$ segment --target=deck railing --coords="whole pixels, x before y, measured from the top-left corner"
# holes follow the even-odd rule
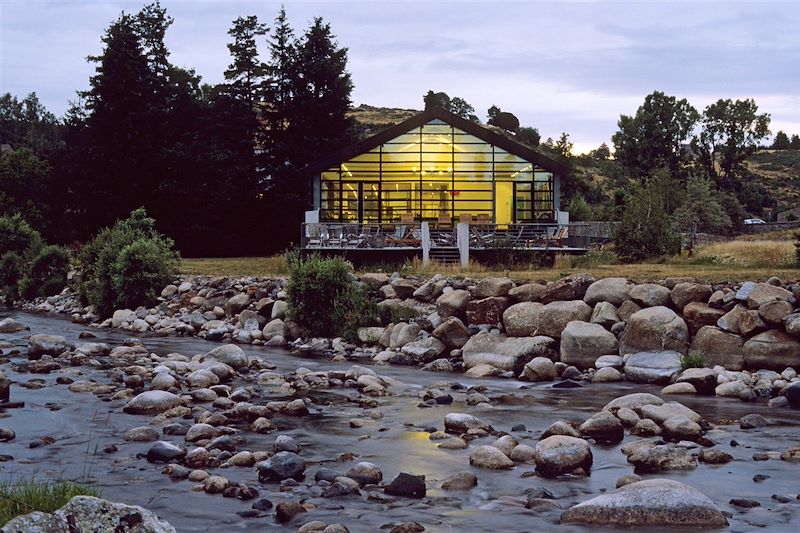
[[[596,231],[587,231],[587,224],[528,223],[508,224],[472,223],[469,227],[468,237],[470,249],[510,248],[525,249],[588,248],[591,243],[607,238]],[[320,223],[303,223],[302,228],[301,249],[374,249],[397,248],[421,248],[423,239],[423,231],[421,223],[404,224],[337,223],[324,222]],[[456,247],[458,243],[456,227],[433,227],[428,228],[431,248]]]

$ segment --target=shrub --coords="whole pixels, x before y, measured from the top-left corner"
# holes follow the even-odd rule
[[[31,227],[28,223],[19,213],[13,215],[0,217],[0,256],[10,252],[14,252],[20,256],[25,263],[30,262],[45,244],[40,233]]]
[[[169,283],[174,276],[177,265],[174,256],[169,253],[157,239],[140,238],[122,249],[113,264],[111,272],[112,284],[118,295],[116,304],[121,307],[135,307],[144,302],[151,302],[156,300],[162,288]]]
[[[18,285],[22,272],[22,258],[15,252],[7,252],[0,257],[0,297],[6,304],[10,304],[19,297],[18,289]]]
[[[173,241],[157,232],[154,219],[148,217],[144,209],[133,210],[128,219],[117,221],[113,227],[103,229],[81,250],[80,259],[84,281],[79,289],[85,302],[93,304],[100,316],[109,316],[116,308],[149,305],[154,302],[157,294],[170,279],[174,277],[179,259],[178,255],[173,249]],[[143,271],[135,273],[133,265],[137,265]],[[126,276],[134,278],[129,281]]]
[[[41,296],[48,296],[60,293],[66,285],[67,275],[69,268],[69,256],[66,250],[62,247],[54,245],[49,245],[42,248],[33,261],[29,272],[20,282],[20,292],[24,298],[31,299]]]
[[[651,258],[676,255],[681,249],[681,236],[672,225],[665,210],[663,200],[655,187],[649,186],[635,192],[627,198],[621,222],[616,229],[615,237],[617,254],[624,259],[638,261]]]
[[[567,207],[570,216],[570,220],[575,221],[586,221],[592,219],[592,208],[580,193],[576,193],[570,200]]]
[[[355,338],[357,328],[374,322],[377,318],[376,306],[363,287],[356,281],[351,264],[341,257],[325,258],[314,255],[303,259],[294,257],[290,265],[290,276],[287,288],[289,308],[289,318],[310,334],[320,336],[341,336],[351,340]]]

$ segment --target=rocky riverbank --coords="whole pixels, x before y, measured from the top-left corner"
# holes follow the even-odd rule
[[[664,394],[716,395],[749,401],[766,398],[775,406],[800,405],[800,381],[794,368],[800,366],[800,314],[796,308],[800,292],[800,283],[772,278],[763,283],[711,284],[681,277],[641,285],[622,278],[597,279],[579,274],[552,283],[517,283],[507,278],[464,279],[443,277],[413,278],[378,273],[362,275],[353,282],[365,285],[381,306],[406,319],[379,327],[363,327],[358,332],[359,342],[354,344],[339,338],[307,338],[288,317],[284,279],[183,277],[163,289],[157,307],[119,310],[100,323],[90,307],[83,307],[69,290],[56,297],[24,305],[31,311],[67,313],[75,321],[103,328],[120,328],[138,335],[190,335],[216,341],[289,348],[301,352],[322,352],[333,358],[419,366],[428,371],[464,370],[471,377],[501,376],[539,382],[560,379],[563,386],[624,381],[665,384]],[[687,366],[707,367],[686,370]]]
[[[779,531],[795,522],[798,417],[793,409],[777,411],[761,403],[732,402],[726,398],[683,396],[676,402],[651,383],[608,382],[588,396],[568,380],[535,383],[471,377],[463,374],[418,372],[406,365],[355,364],[304,352],[294,355],[274,348],[228,344],[213,346],[195,338],[149,337],[140,341],[112,328],[89,330],[62,320],[19,314],[11,319],[32,329],[4,335],[2,368],[11,382],[11,396],[27,405],[7,412],[2,424],[4,472],[76,470],[87,449],[96,448],[97,482],[116,500],[147,505],[181,531],[240,530],[277,523],[288,531],[485,531],[574,529],[573,524],[718,528],[730,522],[736,530],[757,526]],[[786,413],[775,419],[767,413]]]

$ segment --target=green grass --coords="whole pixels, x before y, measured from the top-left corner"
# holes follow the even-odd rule
[[[681,370],[685,370],[691,368],[706,368],[706,361],[703,355],[698,353],[690,353],[687,355],[681,355],[680,362],[681,366]]]
[[[27,514],[35,511],[52,512],[63,506],[74,496],[83,495],[99,497],[100,493],[99,489],[89,485],[67,481],[37,480],[32,478],[27,480],[11,481],[0,483],[0,526],[17,516]]]

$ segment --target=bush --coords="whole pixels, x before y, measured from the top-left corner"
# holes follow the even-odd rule
[[[592,219],[592,209],[585,199],[580,193],[576,193],[570,200],[567,206],[567,210],[569,213],[571,221],[586,221]]]
[[[355,338],[358,327],[373,323],[378,319],[375,302],[369,297],[365,288],[356,282],[351,264],[341,257],[323,259],[316,254],[303,259],[295,257],[290,264],[290,276],[287,288],[289,311],[289,317],[308,333],[318,336],[341,336],[351,340]]]
[[[800,268],[800,232],[799,232],[795,234],[795,244],[794,242],[795,250],[795,262],[797,267]]]
[[[549,265],[550,258],[548,254],[534,250],[530,250],[515,248],[513,242],[507,239],[496,239],[489,243],[480,257],[480,261],[484,266],[495,269],[514,270],[537,270]]]
[[[20,282],[20,292],[24,298],[31,299],[41,296],[48,296],[60,293],[66,285],[69,266],[69,256],[66,250],[62,247],[54,245],[50,245],[42,248],[33,261],[29,272]]]
[[[0,257],[0,297],[6,304],[10,304],[19,297],[18,289],[18,285],[22,272],[22,258],[15,252],[7,252]]]
[[[31,262],[45,244],[40,233],[31,227],[28,223],[19,213],[13,215],[0,217],[0,257],[11,251],[19,255],[24,262]]]
[[[141,238],[122,248],[113,265],[111,273],[112,285],[118,294],[117,307],[135,307],[144,302],[151,302],[156,300],[162,288],[172,280],[176,269],[175,258],[154,239]]]
[[[654,187],[651,186],[638,190],[627,198],[621,222],[616,229],[615,238],[617,254],[624,259],[638,261],[651,258],[676,255],[681,249],[681,236],[674,228],[667,215],[662,197]]]
[[[100,316],[108,316],[117,308],[152,304],[160,291],[175,275],[179,257],[173,249],[173,241],[157,232],[154,219],[148,217],[144,209],[140,208],[132,212],[129,218],[116,222],[113,227],[103,229],[81,250],[80,259],[84,281],[79,289],[85,302],[93,304]],[[141,272],[135,272],[134,264],[139,266]]]

